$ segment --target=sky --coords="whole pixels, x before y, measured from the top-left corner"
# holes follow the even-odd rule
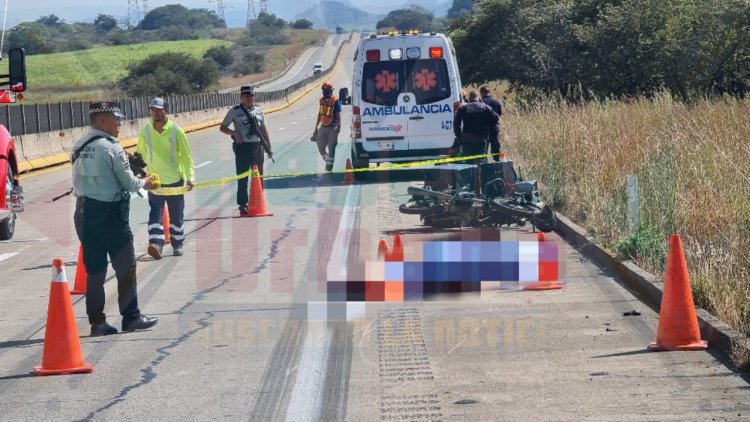
[[[11,28],[21,22],[37,20],[40,16],[53,14],[68,22],[92,22],[98,14],[107,14],[112,15],[119,19],[126,17],[129,0],[23,0],[7,0],[7,7],[8,11],[6,27]],[[286,20],[296,19],[298,14],[317,2],[317,0],[268,0],[270,12]],[[376,13],[385,13],[405,4],[409,0],[341,0],[368,11]],[[229,26],[238,26],[247,20],[247,1],[237,0],[223,0],[226,19]],[[204,8],[212,10],[216,10],[217,5],[215,0],[183,0],[178,3],[189,8]],[[166,0],[146,0],[150,9],[179,2]],[[422,3],[442,3],[437,0],[422,0]],[[5,6],[6,0],[0,0],[0,6]],[[137,0],[141,5],[143,0]]]

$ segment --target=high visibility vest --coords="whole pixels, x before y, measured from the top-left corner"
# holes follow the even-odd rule
[[[324,97],[321,97],[319,103],[320,105],[319,110],[320,124],[324,126],[329,126],[333,123],[334,113],[334,107],[338,97],[331,96],[327,102]]]
[[[177,124],[173,122],[173,124],[170,136],[170,157],[172,162],[176,164],[175,155],[175,147]],[[150,127],[146,127],[146,136],[147,146],[149,154],[149,162],[153,162],[153,151],[151,145],[151,132]]]

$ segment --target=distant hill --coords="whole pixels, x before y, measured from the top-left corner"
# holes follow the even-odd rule
[[[325,28],[334,29],[337,25],[347,29],[352,28],[375,28],[376,23],[385,17],[387,13],[378,14],[366,12],[349,4],[338,1],[321,1],[297,15],[297,19],[303,18],[312,21],[315,28]]]
[[[361,0],[369,3],[372,2],[372,4],[366,4],[359,6],[362,9],[374,14],[386,14],[392,10],[403,9],[407,8],[411,5],[416,5],[424,8],[433,13],[437,17],[441,17],[446,15],[448,10],[452,5],[452,0],[441,1],[431,0],[405,0],[402,5],[395,6],[391,6],[381,3],[379,4],[372,0]]]
[[[378,21],[382,20],[391,10],[405,9],[412,5],[416,5],[427,9],[437,17],[445,16],[452,4],[452,0],[443,1],[435,0],[407,0],[399,5],[376,4],[356,6],[347,0],[323,0],[297,15],[296,19],[304,18],[312,21],[315,28],[327,28],[333,30],[338,25],[348,30],[354,28],[374,29]]]

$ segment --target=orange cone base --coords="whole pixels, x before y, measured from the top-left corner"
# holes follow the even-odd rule
[[[94,368],[91,364],[85,363],[81,367],[60,369],[43,369],[42,365],[34,366],[33,371],[37,376],[56,375],[78,374],[83,373],[92,373]]]
[[[259,217],[272,216],[275,214],[271,213],[266,213],[251,215],[249,213],[244,217]]]
[[[706,350],[708,346],[706,341],[701,340],[701,341],[696,342],[683,345],[679,345],[670,347],[657,344],[658,343],[651,343],[647,348],[648,351],[656,351],[654,352],[663,351],[693,351]]]
[[[522,290],[530,290],[534,291],[543,290],[549,290],[562,289],[564,286],[555,282],[549,282],[545,283],[536,283],[532,285],[524,286]]]

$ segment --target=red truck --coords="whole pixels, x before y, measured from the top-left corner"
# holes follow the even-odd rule
[[[24,208],[23,197],[23,189],[18,178],[19,172],[18,155],[12,138],[6,127],[0,124],[0,240],[10,240],[15,232],[16,214],[22,212]],[[15,48],[8,51],[9,69],[8,74],[0,74],[0,88],[7,86],[9,90],[2,90],[5,98],[15,99],[16,94],[22,92],[26,89],[25,55],[24,49]]]

